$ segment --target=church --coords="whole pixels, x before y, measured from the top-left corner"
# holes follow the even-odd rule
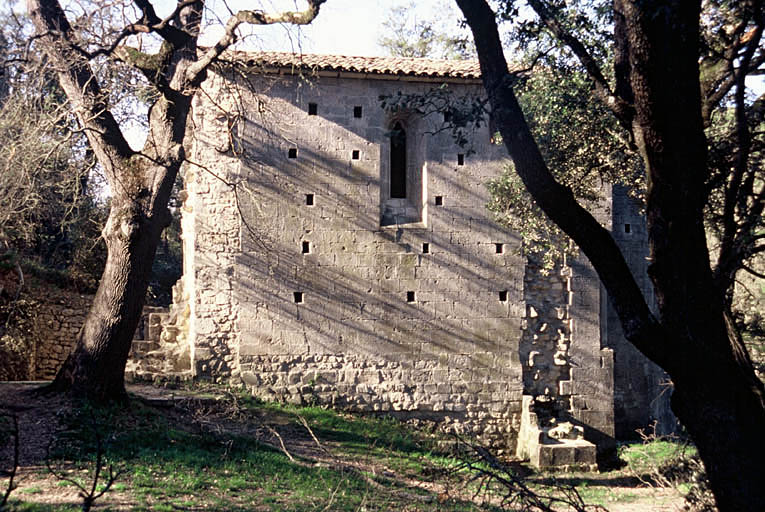
[[[455,137],[455,116],[485,97],[477,62],[240,52],[227,55],[231,63],[210,74],[195,100],[191,125],[193,139],[184,173],[183,230],[184,271],[175,307],[184,315],[182,340],[194,377],[240,379],[254,395],[264,398],[431,421],[444,431],[470,436],[503,451],[527,457],[539,467],[593,465],[597,453],[613,449],[613,441],[655,421],[671,421],[663,373],[626,342],[595,273],[585,258],[573,259],[547,275],[523,254],[519,235],[493,221],[486,182],[500,175],[509,160],[504,146],[495,144],[488,120],[469,124]],[[636,275],[645,276],[646,252],[644,222],[624,192],[610,189],[595,215],[614,233]],[[651,294],[647,278],[641,278],[645,294]]]

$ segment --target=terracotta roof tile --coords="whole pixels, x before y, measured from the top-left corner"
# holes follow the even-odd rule
[[[454,60],[438,60],[396,57],[360,57],[335,55],[301,54],[281,52],[248,52],[241,55],[249,65],[276,68],[300,68],[315,71],[346,72],[421,77],[437,77],[471,79],[480,79],[480,68],[477,60],[458,61]]]

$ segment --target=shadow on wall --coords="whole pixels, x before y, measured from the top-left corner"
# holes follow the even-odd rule
[[[237,257],[234,295],[240,309],[239,323],[241,334],[239,353],[243,371],[277,367],[272,373],[287,374],[307,357],[340,356],[320,362],[321,375],[302,366],[309,375],[276,375],[267,384],[271,387],[298,388],[345,389],[352,394],[384,396],[394,410],[445,411],[465,416],[481,411],[510,425],[520,406],[522,387],[518,357],[524,269],[516,236],[493,224],[485,207],[488,197],[483,184],[489,171],[500,171],[501,161],[457,160],[458,151],[447,134],[422,135],[420,154],[454,154],[454,162],[428,158],[429,219],[419,227],[380,226],[380,176],[386,153],[385,114],[379,106],[376,91],[364,90],[363,80],[343,90],[343,101],[325,114],[319,107],[313,116],[296,98],[295,85],[272,84],[266,107],[256,97],[242,105],[249,118],[239,121],[237,147],[241,153],[237,179],[246,191],[238,196],[243,221],[241,253]],[[367,118],[349,117],[358,102]],[[349,383],[342,374],[347,369],[358,371]],[[394,372],[367,379],[375,370]],[[386,403],[374,405],[385,411]]]

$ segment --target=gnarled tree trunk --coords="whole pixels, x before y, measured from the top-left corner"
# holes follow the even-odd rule
[[[52,390],[70,390],[97,400],[121,399],[125,397],[124,372],[133,334],[140,319],[154,256],[162,231],[170,222],[169,197],[184,155],[183,144],[193,88],[204,76],[198,74],[191,82],[185,72],[196,59],[196,41],[203,2],[190,3],[177,13],[178,21],[190,29],[189,37],[180,37],[176,47],[164,46],[152,69],[140,69],[156,80],[161,96],[151,108],[149,115],[149,137],[141,153],[130,148],[108,106],[108,93],[102,90],[90,66],[88,58],[58,2],[54,0],[28,0],[28,9],[41,41],[109,182],[112,194],[110,213],[103,234],[107,249],[107,262],[91,309],[79,334],[75,348],[60,370],[52,386]]]
[[[170,214],[166,206],[167,199],[159,197],[155,207],[123,193],[116,193],[112,198],[110,215],[103,232],[108,254],[106,263],[93,304],[78,337],[75,348],[59,371],[51,388],[62,391],[71,390],[98,400],[120,399],[125,397],[124,372],[134,333],[141,316],[156,250],[162,230],[169,224]],[[140,174],[146,177],[156,175],[159,170],[147,165]],[[172,184],[177,169],[166,179]]]

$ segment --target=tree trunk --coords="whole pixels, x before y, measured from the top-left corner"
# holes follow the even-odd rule
[[[200,52],[197,43],[203,16],[204,0],[176,1],[175,11],[163,20],[158,16],[151,2],[134,2],[142,17],[122,28],[118,39],[109,45],[98,47],[96,43],[83,41],[70,24],[58,0],[27,0],[28,9],[36,30],[36,39],[46,54],[108,180],[113,196],[109,218],[103,232],[108,252],[107,262],[93,305],[79,334],[75,349],[60,370],[52,386],[55,390],[70,390],[100,400],[124,398],[124,371],[134,331],[140,318],[154,257],[162,231],[171,221],[168,206],[171,191],[184,156],[184,143],[192,96],[205,78],[208,68],[237,38],[237,29],[242,23],[265,25],[280,23],[310,24],[326,0],[307,0],[308,6],[304,11],[289,11],[273,14],[257,10],[243,10],[232,14],[218,43]],[[149,111],[149,135],[139,154],[130,147],[109,108],[110,96],[101,87],[89,61],[99,56],[120,60],[142,73],[158,94]],[[151,33],[164,41],[155,54],[146,54],[136,48],[124,45],[127,35]]]
[[[762,463],[765,452],[763,437],[765,430],[765,416],[760,392],[743,370],[732,362],[729,356],[726,361],[712,360],[710,354],[705,354],[706,367],[697,368],[695,378],[680,380],[672,378],[675,385],[671,401],[673,410],[692,438],[704,463],[712,490],[720,511],[740,511],[759,510],[765,500],[765,488],[762,475]],[[689,358],[688,363],[692,366],[694,358]],[[707,369],[714,373],[706,373]]]
[[[656,294],[661,324],[672,341],[674,355],[671,361],[657,361],[670,375],[675,385],[672,409],[691,435],[705,465],[720,510],[751,510],[765,504],[765,489],[760,466],[765,457],[765,392],[732,325],[728,320],[723,290],[718,288],[711,268],[703,212],[708,196],[707,140],[704,134],[699,77],[699,32],[700,2],[680,2],[668,8],[664,2],[646,2],[640,5],[618,1],[619,9],[623,12],[631,65],[630,77],[636,112],[633,129],[646,169],[648,186],[646,211],[651,262],[649,272]]]
[[[129,198],[124,196],[112,198],[110,215],[103,232],[108,254],[106,264],[93,303],[78,337],[75,350],[70,354],[54,380],[51,389],[58,391],[71,391],[98,401],[119,400],[125,399],[124,372],[134,333],[141,316],[155,253],[162,231],[169,222],[170,216],[167,211],[152,215],[145,212]]]
[[[188,32],[183,34],[173,46],[164,45],[152,68],[138,68],[154,81],[161,93],[149,111],[149,136],[140,154],[131,149],[109,107],[109,93],[101,89],[83,49],[76,46],[79,40],[57,0],[28,0],[28,8],[40,40],[110,185],[112,196],[109,217],[103,231],[107,249],[107,261],[94,301],[78,337],[75,348],[60,370],[51,386],[51,390],[70,391],[101,401],[125,398],[124,372],[134,333],[141,315],[155,254],[162,231],[171,221],[168,204],[172,188],[184,156],[183,142],[194,89],[204,77],[204,70],[193,75],[191,82],[186,72],[197,56],[196,43],[203,1],[187,2],[176,16]],[[120,53],[126,58],[136,53],[126,50]]]
[[[652,314],[611,235],[575,200],[572,191],[556,182],[545,163],[513,93],[493,13],[484,0],[457,0],[474,34],[485,87],[489,98],[493,123],[499,130],[520,177],[542,210],[575,241],[593,265],[605,287],[621,321],[627,339],[671,375],[675,388],[671,406],[697,445],[721,511],[745,511],[758,509],[765,501],[761,465],[765,457],[765,392],[726,314],[722,293],[716,288],[710,266],[703,221],[706,175],[706,144],[701,116],[698,62],[699,3],[631,2],[616,0],[617,32],[627,40],[621,42],[622,71],[629,73],[629,92],[634,95],[633,132],[645,163],[648,180],[647,217],[652,262],[649,270],[658,301],[659,319]]]

